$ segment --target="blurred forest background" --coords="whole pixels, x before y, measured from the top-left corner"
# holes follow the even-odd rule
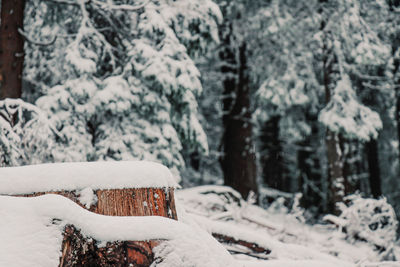
[[[1,0],[0,55],[0,132],[0,166],[14,166],[47,162],[115,160],[148,160],[160,162],[169,167],[184,187],[205,184],[227,184],[246,197],[253,191],[264,206],[278,196],[290,198],[301,192],[301,204],[307,208],[309,220],[326,213],[338,213],[335,204],[342,201],[345,196],[356,192],[376,198],[384,196],[400,215],[400,185],[399,178],[400,144],[400,0],[245,0],[217,1],[155,0],[140,2],[129,0],[104,1],[100,0]]]

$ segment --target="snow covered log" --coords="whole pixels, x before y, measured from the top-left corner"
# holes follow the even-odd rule
[[[167,168],[159,164],[148,162],[94,162],[90,163],[74,163],[48,164],[7,168],[0,169],[0,194],[27,197],[33,197],[48,194],[54,194],[61,195],[73,201],[82,207],[98,214],[112,216],[161,216],[177,220],[174,197],[174,189],[176,185],[171,174]],[[100,247],[97,244],[96,240],[84,237],[73,225],[66,225],[61,251],[60,266],[149,266],[154,259],[153,248],[159,244],[159,240],[110,242]]]

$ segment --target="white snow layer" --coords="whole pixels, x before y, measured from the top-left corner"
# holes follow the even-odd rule
[[[62,239],[62,232],[65,224],[73,224],[84,235],[100,241],[133,240],[140,241],[154,239],[167,240],[155,249],[155,257],[161,257],[164,261],[154,266],[166,266],[187,267],[191,266],[204,267],[240,266],[218,242],[205,232],[174,220],[157,216],[123,217],[104,216],[87,211],[68,199],[58,195],[49,194],[38,197],[31,198],[0,196],[0,266],[14,267],[36,266],[45,267],[58,266]],[[54,223],[55,219],[59,223]]]
[[[79,192],[79,197],[78,199],[80,203],[81,203],[88,209],[93,205],[97,203],[97,196],[96,196],[94,191],[91,188],[87,187]]]
[[[80,190],[87,188],[96,189],[150,188],[178,187],[178,186],[168,168],[158,163],[145,161],[106,161],[104,162],[86,162],[64,163],[56,163],[24,166],[20,167],[14,167],[0,168],[0,194],[6,195],[21,194],[27,194],[35,192],[43,192],[65,190],[69,191]]]

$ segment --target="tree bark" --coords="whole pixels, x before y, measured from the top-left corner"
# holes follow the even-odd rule
[[[328,211],[337,215],[340,211],[336,208],[336,203],[342,202],[345,193],[343,171],[342,153],[339,134],[327,129],[325,141],[327,153],[328,167]],[[336,56],[333,50],[332,37],[330,32],[324,32],[322,52],[323,68],[323,84],[325,92],[325,102],[327,105],[330,101],[336,84],[334,64],[337,64]],[[321,30],[324,31],[326,21],[321,22]]]
[[[285,166],[285,160],[279,136],[279,126],[280,116],[274,116],[264,124],[261,135],[261,148],[262,152],[260,161],[262,165],[263,172],[262,174],[264,182],[270,187],[281,191],[290,192],[290,180],[286,173]]]
[[[72,225],[68,225],[65,229],[64,237],[61,250],[60,267],[79,266],[124,266],[141,267],[150,266],[154,259],[152,251],[154,247],[158,245],[159,241],[155,240],[145,241],[132,241],[108,242],[106,246],[102,247],[98,247],[96,240],[86,238]],[[177,220],[177,215],[175,207],[174,192],[172,188],[168,189],[154,188],[141,188],[137,189],[127,189],[97,190],[95,193],[97,197],[97,202],[89,208],[85,207],[79,200],[78,195],[74,192],[65,191],[55,192],[41,192],[23,196],[28,197],[43,195],[47,193],[58,194],[68,198],[75,202],[82,207],[96,213],[111,216],[162,216]]]
[[[1,14],[0,37],[0,99],[11,98],[20,98],[22,91],[22,76],[24,56],[24,40],[20,33],[19,35],[18,29],[23,29],[23,19],[25,3],[25,0],[1,0]]]
[[[382,195],[381,184],[380,169],[379,165],[378,152],[378,146],[377,141],[373,139],[366,143],[366,147],[368,160],[369,176],[369,180],[371,193],[374,198],[378,198]]]
[[[393,73],[393,78],[394,76],[393,84],[395,88],[396,104],[396,112],[395,116],[397,125],[398,148],[399,160],[399,164],[400,162],[400,58],[394,58],[393,66],[394,64]],[[395,41],[394,40],[392,46],[393,56],[394,56],[397,50],[400,49],[400,37],[399,35]]]
[[[328,171],[329,189],[328,196],[328,210],[332,213],[338,215],[339,211],[336,206],[337,202],[342,202],[345,194],[344,182],[343,173],[343,161],[342,163],[340,144],[338,134],[334,133],[328,129],[326,135],[326,141],[328,164]]]
[[[249,79],[247,71],[246,44],[243,42],[239,48],[239,59],[237,72],[233,73],[230,69],[223,68],[221,72],[225,73],[236,74],[237,79],[227,78],[224,81],[224,96],[226,96],[223,103],[224,116],[223,117],[224,130],[225,130],[222,142],[223,150],[224,154],[221,160],[221,165],[224,175],[224,183],[229,186],[240,192],[245,199],[251,190],[257,194],[258,190],[256,180],[256,161],[255,150],[253,145],[250,97],[250,92]],[[235,53],[230,49],[230,39],[227,39],[225,44],[229,53],[225,54],[231,62],[235,62],[234,57]]]
[[[362,148],[360,145],[360,141],[356,140],[347,140],[342,137],[341,136],[340,141],[342,156],[343,168],[342,172],[343,172],[345,195],[352,194],[357,191],[361,189],[361,182],[360,177],[362,174],[362,169],[361,165],[362,157]]]
[[[306,116],[307,121],[310,122],[311,128],[311,134],[298,144],[299,146],[297,157],[299,176],[299,187],[302,194],[301,205],[307,208],[312,207],[317,207],[319,212],[322,213],[325,200],[326,200],[322,193],[323,191],[322,185],[321,164],[318,151],[320,144],[319,142],[320,138],[318,117],[316,115],[307,113]]]
[[[396,53],[400,48],[400,33],[396,32],[391,37],[391,45],[393,61],[393,83],[396,100],[396,106],[395,115],[397,126],[398,149],[399,165],[400,163],[400,56],[395,57]],[[400,0],[389,0],[388,3],[392,18],[396,18],[397,14],[396,9],[400,8]],[[393,21],[398,23],[398,19]]]

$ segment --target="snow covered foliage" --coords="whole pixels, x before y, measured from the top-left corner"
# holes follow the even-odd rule
[[[20,99],[6,99],[0,101],[0,146],[1,150],[0,161],[0,166],[12,166],[39,163],[43,161],[52,161],[52,155],[51,151],[54,147],[54,143],[57,138],[62,142],[63,139],[48,120],[45,113],[35,106]]]
[[[60,83],[68,77],[65,66],[66,66],[65,48],[73,39],[76,32],[76,25],[80,22],[75,19],[79,17],[79,11],[76,7],[68,5],[60,5],[54,2],[46,1],[35,0],[27,2],[24,17],[24,30],[25,34],[29,40],[25,42],[25,50],[23,80],[23,98],[32,103],[39,97],[47,93],[48,89]]]
[[[319,90],[319,85],[314,74],[313,63],[313,54],[310,48],[310,43],[316,24],[313,20],[314,15],[311,10],[315,9],[315,3],[311,1],[272,1],[270,5],[262,8],[258,11],[253,19],[253,27],[258,27],[266,30],[264,34],[258,37],[260,42],[267,48],[259,52],[255,60],[264,67],[256,70],[258,77],[261,81],[256,94],[257,108],[256,117],[262,123],[277,115],[287,117],[295,116],[304,112],[299,110],[315,107],[318,103]],[[300,130],[305,126],[293,124],[282,128],[287,130],[293,129]],[[296,118],[295,121],[302,121],[302,118]],[[260,22],[256,23],[257,18]],[[303,134],[308,135],[307,131]],[[264,58],[268,58],[267,62]]]
[[[365,241],[374,246],[381,254],[383,259],[389,259],[393,258],[393,249],[396,239],[396,234],[398,223],[395,213],[392,206],[388,204],[385,198],[377,199],[362,198],[360,195],[351,195],[346,198],[347,204],[342,204],[340,208],[342,212],[339,218],[342,219],[342,228],[346,234],[346,238],[350,241]]]
[[[320,111],[319,120],[329,128],[332,132],[341,133],[348,138],[353,138],[367,141],[371,138],[377,138],[378,132],[382,127],[382,123],[378,114],[360,103],[357,99],[349,77],[345,75],[342,79],[338,81],[333,93],[332,98],[325,108]]]
[[[67,143],[63,146],[59,146],[54,157],[56,161],[117,160],[143,159],[161,162],[171,168],[177,176],[185,164],[181,152],[182,148],[203,154],[208,152],[207,138],[199,122],[197,102],[196,98],[202,93],[200,74],[191,57],[197,56],[205,52],[209,43],[218,41],[217,24],[222,18],[217,5],[209,0],[187,1],[169,1],[161,0],[146,2],[143,6],[121,5],[101,1],[91,2],[79,1],[77,5],[67,7],[75,17],[67,19],[63,10],[53,3],[48,4],[40,4],[33,2],[41,7],[34,18],[35,24],[46,24],[52,33],[58,28],[67,33],[65,38],[58,38],[50,49],[50,54],[47,58],[40,55],[40,65],[30,65],[27,73],[29,80],[36,80],[39,85],[44,84],[48,87],[36,101],[37,106],[46,111],[58,130],[66,137]],[[51,81],[39,75],[45,66],[56,60],[64,62],[61,66],[57,65],[48,69],[51,73]],[[57,14],[68,21],[52,21],[50,14]],[[26,25],[29,31],[38,32],[32,25]],[[62,59],[52,53],[58,54],[61,50]],[[28,53],[36,53],[28,47]]]
[[[266,8],[262,9],[259,13],[265,17],[267,25],[263,25],[270,31],[267,41],[275,41],[268,47],[279,53],[279,58],[275,58],[274,54],[269,55],[274,67],[267,70],[266,78],[257,91],[257,100],[260,107],[256,114],[260,121],[265,121],[275,114],[293,116],[299,121],[298,114],[299,108],[314,113],[316,109],[320,112],[320,121],[333,131],[343,133],[349,137],[364,140],[377,137],[377,131],[382,128],[379,115],[363,105],[357,96],[358,87],[350,82],[350,75],[365,73],[367,69],[376,66],[385,65],[390,55],[390,48],[381,41],[377,34],[364,19],[361,14],[361,8],[365,9],[368,3],[356,1],[345,1],[337,0],[324,5],[311,1],[303,2],[299,0],[296,4],[290,5],[284,1],[276,1]],[[323,47],[332,51],[332,55],[327,59],[332,66],[332,72],[335,78],[331,79],[332,87],[332,92],[327,98],[331,100],[323,110],[323,79],[320,75],[327,75],[323,70],[323,60],[316,62],[323,57]],[[302,131],[303,126],[299,125],[295,129],[307,135],[309,131]],[[286,125],[285,131],[289,130],[297,125]],[[323,31],[319,26],[324,24]]]
[[[328,96],[329,101],[326,106],[320,113],[319,119],[323,123],[331,130],[336,133],[340,133],[347,137],[363,140],[368,140],[371,138],[377,138],[378,132],[382,127],[382,123],[377,113],[372,111],[363,105],[356,95],[358,89],[350,80],[349,75],[356,73],[359,75],[366,72],[366,69],[387,64],[385,63],[390,56],[390,48],[380,40],[376,32],[371,29],[370,25],[361,17],[360,1],[338,1],[332,6],[325,6],[325,12],[321,16],[325,21],[326,25],[323,30],[314,36],[315,40],[321,43],[320,47],[325,47],[331,54],[327,59],[337,63],[332,65],[330,82],[331,92]]]

